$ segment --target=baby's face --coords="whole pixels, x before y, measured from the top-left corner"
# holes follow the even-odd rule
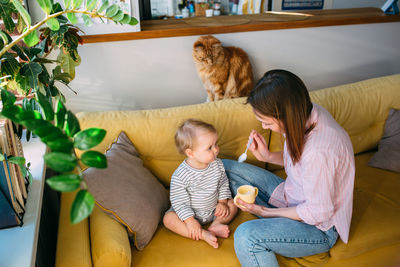
[[[219,152],[219,148],[217,144],[218,136],[216,133],[214,133],[206,131],[201,131],[197,136],[194,148],[192,150],[193,154],[193,158],[199,162],[206,164],[213,162],[216,158]]]

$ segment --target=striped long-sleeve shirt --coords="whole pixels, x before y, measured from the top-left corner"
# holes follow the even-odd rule
[[[209,217],[214,211],[219,200],[228,199],[232,198],[229,186],[229,182],[227,177],[221,160],[217,158],[204,169],[200,170],[193,168],[184,161],[181,164],[172,175],[170,187],[170,198],[172,207],[180,219],[183,221],[190,217],[203,218]]]
[[[348,243],[350,224],[352,215],[353,195],[353,190],[355,174],[354,155],[352,144],[348,135],[345,131],[334,119],[327,110],[318,105],[314,104],[308,124],[315,123],[315,127],[310,132],[307,136],[306,142],[300,160],[294,165],[290,156],[285,142],[283,155],[284,161],[284,165],[287,176],[286,180],[276,188],[270,198],[269,203],[277,207],[289,207],[296,206],[296,210],[300,218],[307,224],[314,225],[324,232],[333,226],[335,226],[343,242]]]

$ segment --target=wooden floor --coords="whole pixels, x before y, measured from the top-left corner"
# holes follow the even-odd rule
[[[390,15],[384,14],[379,8],[358,8],[356,9],[338,9],[311,11],[302,11],[297,13],[283,12],[267,12],[263,14],[228,16],[221,16],[208,18],[202,17],[183,19],[153,20],[141,21],[141,32],[118,33],[99,35],[89,35],[83,36],[84,43],[106,42],[117,41],[155,38],[196,35],[228,33],[254,31],[300,28],[330,26],[373,23],[396,22],[400,21],[400,14],[394,15]]]

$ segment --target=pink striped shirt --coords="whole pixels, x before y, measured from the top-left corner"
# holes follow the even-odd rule
[[[287,147],[285,142],[283,154],[284,166],[287,176],[286,180],[276,187],[268,203],[277,207],[291,207],[296,206],[296,210],[300,218],[307,224],[314,225],[320,230],[325,231],[335,226],[339,235],[344,243],[348,243],[349,232],[352,214],[354,177],[355,177],[354,154],[350,138],[343,128],[337,123],[328,111],[318,105],[313,104],[313,109],[308,124],[315,123],[315,127],[308,135],[300,161],[294,165],[288,152]]]

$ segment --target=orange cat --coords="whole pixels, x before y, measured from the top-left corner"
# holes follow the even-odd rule
[[[214,101],[224,99],[247,96],[253,87],[253,77],[251,64],[246,53],[241,48],[235,47],[223,47],[220,41],[211,35],[199,37],[193,46],[193,58],[197,68],[198,73],[204,85],[208,95],[208,101]]]

